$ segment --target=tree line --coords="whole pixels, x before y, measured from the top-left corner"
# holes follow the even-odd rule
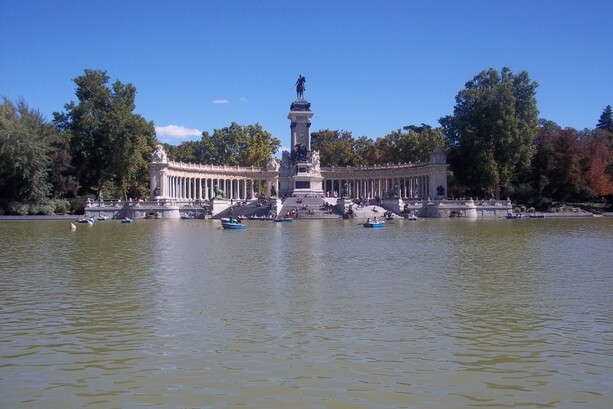
[[[53,112],[53,120],[49,122],[36,110],[32,109],[22,100],[14,103],[4,98],[0,110],[0,211],[16,214],[45,214],[82,209],[86,196],[101,197],[141,197],[147,195],[148,164],[150,156],[157,142],[153,123],[134,113],[136,90],[133,84],[124,84],[119,81],[109,84],[109,77],[105,71],[85,70],[84,75],[75,78],[77,101],[65,104],[63,112]]]
[[[448,191],[450,196],[510,197],[515,201],[542,208],[555,201],[609,199],[613,196],[613,113],[610,105],[605,108],[593,129],[562,128],[550,120],[539,119],[536,98],[537,83],[531,80],[526,70],[516,74],[506,67],[499,72],[494,69],[484,70],[468,81],[456,96],[453,114],[440,118],[438,126],[408,125],[375,139],[365,136],[355,138],[350,131],[326,129],[311,133],[311,149],[320,151],[321,166],[352,166],[426,161],[437,146],[447,151],[450,166]],[[153,123],[135,113],[136,86],[116,81],[111,84],[106,71],[85,69],[84,74],[75,78],[77,100],[66,103],[63,111],[55,112],[50,122],[23,100],[12,102],[4,98],[0,107],[0,213],[29,214],[81,211],[86,198],[148,198],[149,172],[148,165],[151,154],[158,143]],[[176,146],[164,144],[170,158],[175,161],[262,167],[280,148],[280,140],[256,124],[243,126],[232,122],[228,127],[202,133],[201,140],[184,142]],[[296,152],[303,147],[291,147]]]

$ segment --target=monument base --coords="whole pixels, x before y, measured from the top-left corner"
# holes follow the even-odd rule
[[[230,199],[222,198],[213,198],[209,200],[211,213],[214,216],[226,210],[231,207],[231,201]]]
[[[348,213],[350,205],[354,203],[353,202],[350,198],[342,197],[337,199],[336,203],[336,207],[344,216]]]

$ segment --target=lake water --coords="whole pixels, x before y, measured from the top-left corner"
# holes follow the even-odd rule
[[[613,218],[592,219],[399,221],[379,229],[365,229],[355,221],[297,221],[293,223],[246,222],[248,230],[221,231],[218,221],[140,220],[131,225],[108,221],[70,231],[68,221],[0,221],[0,408],[333,408],[613,408]]]

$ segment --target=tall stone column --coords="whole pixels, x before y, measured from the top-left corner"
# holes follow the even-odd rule
[[[299,144],[307,147],[310,152],[311,145],[310,142],[310,133],[311,120],[313,113],[310,109],[310,103],[304,99],[300,99],[295,101],[291,104],[290,111],[288,118],[291,122],[290,126],[291,132],[291,149],[293,150],[295,146]]]

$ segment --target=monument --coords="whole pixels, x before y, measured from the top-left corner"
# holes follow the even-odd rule
[[[291,143],[291,152],[283,152],[280,174],[280,195],[302,194],[323,195],[323,185],[318,152],[311,150],[310,126],[313,115],[310,104],[304,97],[306,78],[301,74],[296,82],[296,100],[292,102],[288,116],[290,121]]]
[[[153,203],[147,213],[159,214],[163,217],[179,218],[179,209],[198,206],[217,216],[236,203],[254,205],[261,198],[268,199],[271,210],[300,212],[309,217],[330,217],[329,208],[324,211],[320,209],[323,197],[327,206],[334,206],[341,211],[336,214],[346,213],[352,203],[374,203],[396,213],[410,212],[437,217],[443,217],[452,211],[458,212],[454,204],[446,200],[447,188],[447,166],[445,152],[437,148],[428,160],[416,163],[394,163],[351,166],[330,166],[323,155],[312,147],[310,130],[313,113],[310,102],[305,99],[306,77],[300,74],[295,83],[296,98],[291,104],[287,117],[290,121],[291,145],[289,151],[283,151],[280,163],[273,155],[263,167],[248,167],[176,162],[169,158],[161,145],[157,146],[151,157],[150,168],[150,194]],[[292,196],[306,204],[301,210],[296,201],[280,199]],[[507,209],[510,204],[497,207],[494,212]],[[141,206],[137,209],[141,214],[145,209]],[[462,215],[469,214],[462,208]]]

